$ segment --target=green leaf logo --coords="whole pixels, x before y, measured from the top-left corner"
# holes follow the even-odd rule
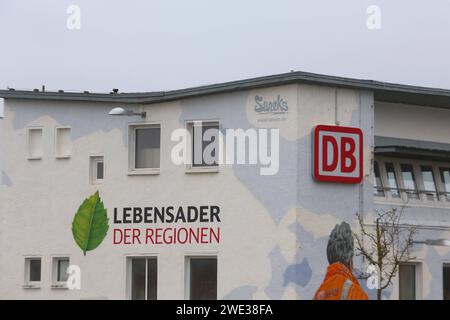
[[[98,191],[95,194],[84,200],[74,217],[72,224],[72,232],[74,240],[81,249],[85,256],[87,251],[93,250],[101,244],[105,237],[109,228],[107,215],[107,211],[104,206]]]

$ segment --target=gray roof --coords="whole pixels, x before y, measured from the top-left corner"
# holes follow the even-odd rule
[[[398,157],[438,161],[448,161],[450,158],[450,144],[427,141],[390,137],[379,136],[375,136],[375,153],[380,155]]]
[[[450,90],[444,89],[422,87],[389,83],[370,80],[364,80],[301,72],[291,72],[282,74],[254,78],[176,90],[152,92],[124,93],[112,93],[108,94],[98,93],[59,92],[12,90],[0,90],[0,97],[7,99],[19,99],[85,101],[105,102],[139,104],[147,104],[228,92],[296,83],[303,83],[345,88],[369,90],[374,92],[374,100],[446,108],[450,108]]]

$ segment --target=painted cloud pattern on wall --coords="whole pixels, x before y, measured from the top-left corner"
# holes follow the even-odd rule
[[[355,214],[359,209],[359,196],[365,199],[364,213],[371,209],[371,183],[367,177],[361,191],[354,185],[337,185],[322,183],[315,183],[311,175],[311,137],[308,128],[299,130],[297,136],[291,128],[280,136],[280,162],[278,175],[264,176],[259,174],[260,165],[233,165],[232,172],[237,179],[267,211],[261,213],[269,216],[274,228],[279,227],[285,217],[295,211],[296,220],[281,232],[293,233],[297,244],[289,256],[283,253],[287,249],[283,244],[274,242],[272,247],[267,249],[267,263],[270,267],[270,272],[265,283],[242,283],[224,295],[223,299],[252,299],[258,292],[264,292],[269,299],[282,299],[288,287],[293,287],[299,299],[311,299],[324,277],[327,264],[325,250],[329,233],[334,225],[343,220],[353,224]],[[127,146],[128,122],[121,118],[106,116],[109,106],[90,109],[87,103],[84,109],[75,104],[64,107],[43,104],[36,106],[31,103],[23,103],[14,110],[12,125],[15,130],[22,129],[37,119],[50,115],[59,124],[72,126],[72,138],[76,139],[101,131],[106,133],[116,129],[122,131],[123,145]],[[243,92],[236,92],[217,96],[196,98],[181,102],[181,113],[178,119],[181,128],[187,120],[220,119],[221,131],[229,128],[253,129],[258,122],[249,118],[251,114],[249,103],[255,93]],[[441,298],[440,284],[434,285],[432,274],[440,274],[441,262],[444,259],[450,260],[450,252],[440,248],[431,248],[422,253],[426,261],[424,265],[428,280],[424,284],[424,298]],[[343,118],[345,125],[368,127],[372,120],[370,114],[362,114],[359,110],[349,107]],[[435,220],[440,220],[444,225],[450,221],[448,210],[430,209]],[[6,172],[1,171],[1,182],[2,186],[12,186],[13,182]],[[408,209],[410,220],[420,221],[422,212],[420,210]],[[437,233],[433,231],[420,232],[420,237],[438,238]],[[363,280],[362,285],[371,298],[375,298],[375,290],[368,290]],[[314,113],[314,110],[299,109],[299,117],[306,112]],[[294,109],[297,100],[291,97],[289,101]],[[394,293],[389,289],[384,294],[385,299]],[[320,118],[321,114],[309,114],[310,118]]]
[[[12,182],[11,178],[7,175],[5,171],[2,170],[1,173],[1,184],[5,186],[12,186]]]
[[[336,223],[342,220],[352,219],[357,209],[348,209],[356,206],[358,193],[354,192],[355,198],[348,197],[349,190],[358,190],[355,186],[343,186],[339,189],[335,186],[314,184],[311,175],[311,162],[308,157],[311,146],[311,135],[306,135],[293,140],[288,140],[280,136],[280,162],[278,174],[270,176],[263,176],[259,174],[259,166],[233,165],[233,170],[236,177],[256,198],[266,209],[274,224],[278,225],[292,208],[299,208],[298,217],[299,221],[290,227],[286,232],[293,232],[301,245],[296,249],[294,261],[287,261],[280,249],[279,245],[275,245],[268,255],[270,262],[272,276],[264,291],[270,299],[281,299],[287,287],[293,285],[298,296],[304,299],[311,299],[313,295],[323,278],[325,270],[313,274],[312,270],[324,269],[327,264],[325,256],[325,249],[329,233]],[[222,130],[226,128],[254,128],[255,121],[250,122],[248,118],[249,111],[248,102],[252,100],[248,93],[236,93],[214,99],[202,98],[189,100],[182,103],[182,114],[180,118],[180,123],[194,119],[210,119],[219,118]],[[351,121],[355,126],[359,113],[355,111],[351,113]],[[320,198],[322,194],[332,195],[332,199],[324,201]],[[299,181],[308,187],[298,188]],[[288,137],[292,139],[292,129]],[[232,105],[234,112],[229,112]],[[313,267],[309,261],[314,261]]]

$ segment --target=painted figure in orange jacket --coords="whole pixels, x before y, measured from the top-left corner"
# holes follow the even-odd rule
[[[314,296],[314,300],[367,300],[368,297],[353,274],[353,256],[354,248],[352,231],[350,227],[346,222],[342,222],[340,225],[336,225],[330,235],[327,247],[327,256],[329,264],[324,280]]]

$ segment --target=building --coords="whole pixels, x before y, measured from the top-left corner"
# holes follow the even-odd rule
[[[322,280],[327,267],[326,246],[331,229],[342,220],[356,227],[355,213],[362,213],[369,221],[375,210],[406,206],[403,223],[417,225],[420,230],[416,240],[450,239],[450,90],[418,87],[297,72],[165,92],[108,94],[9,90],[0,90],[4,105],[4,116],[1,120],[0,249],[0,298],[47,299],[185,299],[194,298],[243,299],[311,299]],[[384,294],[384,298],[442,299],[449,296],[450,247],[417,244],[413,247],[415,259],[401,267],[400,276]],[[332,179],[313,176],[313,132],[317,125],[360,128],[354,161],[348,181],[341,181],[342,171]],[[243,129],[257,150],[246,150],[244,163],[215,163],[202,158],[195,164],[176,163],[177,154],[192,159],[192,150],[205,151],[206,145],[194,139],[183,140],[186,149],[180,153],[177,132],[200,132],[213,128],[224,134],[229,129]],[[85,207],[99,209],[95,235],[75,242],[72,232],[75,215],[83,201],[90,197]],[[101,226],[101,200],[109,218],[107,232]],[[110,116],[110,109],[122,107],[129,116]],[[72,283],[81,285],[69,290],[65,284],[69,264]],[[360,257],[355,257],[355,265],[365,268]],[[366,290],[374,298],[374,290]]]

